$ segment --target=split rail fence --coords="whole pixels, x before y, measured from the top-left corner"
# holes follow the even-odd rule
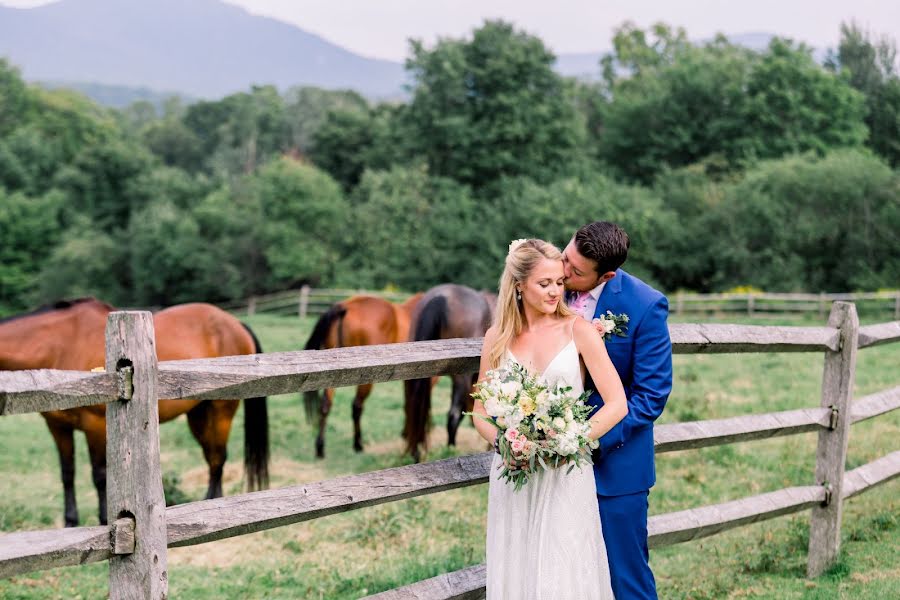
[[[365,507],[482,483],[489,478],[490,452],[376,471],[295,486],[165,507],[159,466],[158,398],[245,398],[359,384],[477,371],[481,340],[458,339],[314,351],[304,351],[156,363],[151,315],[145,312],[114,312],[108,317],[105,373],[45,370],[0,372],[0,416],[107,403],[109,526],[16,532],[0,535],[0,577],[63,566],[108,560],[110,598],[166,598],[168,583],[167,547],[189,546],[304,521]],[[662,425],[655,428],[656,451],[662,453],[814,431],[818,433],[816,469],[810,485],[793,487],[720,504],[653,516],[649,523],[650,547],[664,546],[712,535],[731,528],[811,509],[808,576],[818,576],[837,559],[843,501],[900,475],[900,450],[845,473],[850,425],[900,408],[900,386],[852,400],[857,350],[900,340],[900,321],[859,327],[855,305],[838,301],[832,308],[827,327],[797,327],[679,324],[669,326],[676,354],[721,353],[824,352],[824,374],[819,407],[715,420]],[[380,600],[474,598],[484,597],[485,570],[482,564],[371,596]]]
[[[834,301],[855,302],[858,311],[871,315],[891,317],[900,321],[900,290],[866,293],[825,293],[817,294],[795,293],[723,293],[711,294],[675,293],[670,296],[672,313],[679,316],[683,315],[730,314],[763,317],[768,315],[801,314],[816,315],[824,320]],[[264,295],[251,296],[245,299],[223,304],[222,308],[239,315],[253,315],[258,313],[305,316],[318,316],[325,312],[332,304],[357,294],[375,295],[393,302],[405,301],[411,295],[401,292],[391,292],[339,289],[321,289],[305,286],[299,289],[290,290]]]

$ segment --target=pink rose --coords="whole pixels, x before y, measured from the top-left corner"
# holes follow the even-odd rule
[[[525,442],[518,439],[516,441],[512,442],[511,447],[513,451],[517,454],[521,453],[525,446]]]
[[[506,430],[505,435],[506,439],[511,443],[516,441],[520,435],[519,431],[513,428]]]

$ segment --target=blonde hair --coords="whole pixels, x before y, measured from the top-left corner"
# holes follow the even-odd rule
[[[562,254],[558,248],[551,243],[538,239],[514,240],[506,258],[503,272],[500,278],[497,303],[493,324],[497,333],[495,342],[489,351],[489,368],[497,368],[502,361],[503,356],[513,339],[521,333],[524,325],[523,301],[516,299],[516,284],[525,282],[532,271],[543,259],[562,260]],[[562,299],[557,306],[555,314],[559,317],[567,317],[573,314]]]

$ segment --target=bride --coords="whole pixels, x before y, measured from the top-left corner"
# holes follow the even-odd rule
[[[600,522],[593,469],[589,466],[568,471],[566,466],[536,472],[519,492],[497,477],[504,461],[497,453],[493,460],[489,485],[487,536],[487,600],[510,598],[533,600],[613,600],[609,570]],[[574,395],[581,395],[586,368],[606,404],[590,418],[592,440],[599,438],[627,415],[626,397],[619,377],[609,358],[600,333],[584,319],[578,318],[565,306],[562,255],[555,246],[539,239],[512,242],[501,277],[495,322],[485,335],[478,380],[483,380],[487,371],[513,360],[551,384],[570,385]],[[495,444],[499,429],[481,419],[474,418],[475,427],[488,442]],[[474,411],[486,416],[483,404],[476,399]],[[525,463],[514,462],[511,468],[528,468]]]

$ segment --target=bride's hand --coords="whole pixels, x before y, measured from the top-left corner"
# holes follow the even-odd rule
[[[522,470],[529,470],[529,462],[524,458],[513,455],[507,459],[504,459],[505,464],[511,471]]]

